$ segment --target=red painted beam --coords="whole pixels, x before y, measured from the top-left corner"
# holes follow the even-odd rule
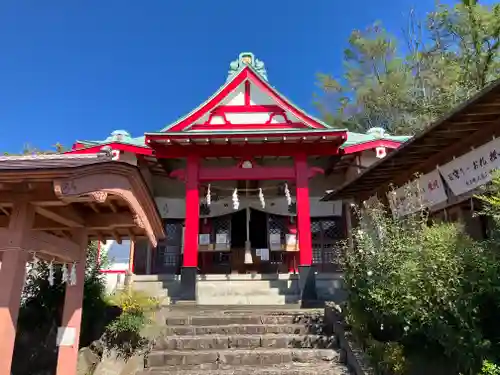
[[[201,134],[194,132],[185,132],[172,135],[167,132],[163,133],[146,134],[146,144],[151,147],[155,147],[154,141],[164,141],[170,139],[174,140],[179,139],[195,139],[226,138],[231,139],[260,138],[267,137],[271,138],[282,137],[301,137],[310,139],[324,136],[331,137],[337,137],[342,144],[347,138],[347,132],[345,131],[334,130],[324,131],[320,133],[311,132],[309,127],[307,130],[290,133],[286,131],[277,134],[273,133],[268,134],[258,133],[251,133],[245,134],[241,133],[225,134],[216,133],[212,134]]]
[[[207,131],[214,130],[224,130],[228,131],[247,130],[262,130],[260,131],[269,130],[279,130],[302,129],[310,129],[307,125],[298,122],[294,123],[288,123],[285,122],[281,123],[259,124],[206,124],[196,124],[191,126],[189,130],[203,130]]]
[[[201,167],[199,171],[199,181],[205,182],[210,181],[245,180],[267,180],[271,179],[276,180],[294,180],[296,176],[295,168],[291,167],[269,167],[255,166],[252,168],[243,168],[236,166],[227,168],[207,167]],[[318,167],[311,167],[306,172],[309,179],[313,177],[317,174],[324,174],[324,170]],[[181,180],[185,179],[185,169],[178,169],[170,173],[170,178],[175,178]]]
[[[251,102],[251,85],[249,80],[245,81],[245,92],[244,101],[246,106],[249,106]]]
[[[276,105],[253,105],[247,104],[249,105],[228,105],[220,106],[216,108],[212,111],[212,114],[217,114],[238,113],[275,113],[277,112],[281,114],[285,112],[282,108]]]
[[[338,143],[332,142],[330,143],[303,143],[299,144],[295,143],[267,143],[255,145],[249,144],[223,144],[217,145],[213,144],[201,145],[170,145],[166,146],[157,144],[154,145],[155,151],[156,158],[182,158],[191,155],[197,155],[201,157],[238,157],[249,158],[257,156],[293,156],[300,152],[305,153],[310,156],[322,156],[335,155],[339,153]]]

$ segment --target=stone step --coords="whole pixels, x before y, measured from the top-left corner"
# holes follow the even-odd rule
[[[305,363],[309,363],[325,361],[333,361],[338,359],[338,354],[335,350],[329,349],[267,349],[260,348],[251,350],[238,349],[220,350],[194,351],[154,351],[149,354],[146,361],[146,368],[179,369],[191,370],[216,369],[234,366],[249,366],[278,365],[296,362]]]
[[[275,349],[292,348],[307,348],[332,349],[336,347],[336,343],[334,337],[315,335],[238,335],[232,336],[205,335],[201,336],[171,336],[161,337],[157,339],[154,346],[155,350],[218,350],[235,348],[240,349],[271,348]]]
[[[300,295],[296,294],[285,295],[279,294],[271,294],[267,293],[258,295],[252,294],[213,296],[207,293],[197,292],[197,303],[201,305],[221,306],[228,305],[247,305],[262,306],[282,306],[291,303],[297,303],[300,299]]]
[[[276,288],[264,285],[260,286],[252,285],[252,288],[247,288],[249,287],[242,288],[238,286],[232,286],[220,285],[216,288],[205,288],[201,285],[198,285],[197,288],[198,294],[203,295],[208,295],[212,297],[239,296],[266,295],[296,295],[300,293],[300,289],[296,288],[284,289]]]
[[[260,324],[270,324],[274,325],[281,324],[322,324],[323,320],[323,316],[317,315],[300,314],[266,315],[231,314],[214,314],[210,315],[180,316],[167,315],[165,321],[167,325],[183,325],[202,326],[225,325],[233,325],[237,324],[242,325],[249,324],[253,325]]]
[[[241,375],[317,375],[349,375],[349,371],[345,366],[329,362],[315,364],[309,363],[291,363],[283,365],[259,367],[251,366],[239,366],[224,370],[224,366],[220,366],[216,369],[194,369],[188,372],[184,369],[174,370],[176,369],[146,369],[136,375],[232,375],[236,374]]]
[[[175,335],[180,336],[189,335],[189,336],[212,335],[254,335],[277,334],[294,334],[298,335],[311,334],[320,334],[323,330],[323,325],[307,326],[300,324],[270,324],[266,325],[260,324],[246,324],[244,325],[236,324],[234,325],[193,326],[184,325],[178,326],[170,326],[164,327],[162,332],[164,336],[171,336]]]

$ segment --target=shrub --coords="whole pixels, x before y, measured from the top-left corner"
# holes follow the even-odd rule
[[[392,361],[388,357],[403,358],[409,355],[418,355],[426,358],[437,357],[456,366],[456,370],[469,374],[477,370],[490,348],[490,343],[485,337],[481,322],[482,303],[492,290],[492,281],[497,270],[496,259],[478,243],[469,238],[459,225],[444,223],[428,226],[426,215],[422,212],[402,218],[392,217],[379,203],[363,207],[358,213],[359,224],[353,233],[355,248],[346,250],[346,263],[345,280],[349,290],[348,309],[350,322],[364,339],[372,355],[392,367],[393,374],[402,373],[399,359]]]
[[[478,374],[481,375],[500,375],[500,366],[497,365],[492,362],[485,360],[483,363],[481,370],[482,371]]]
[[[117,292],[109,298],[109,302],[117,306],[122,310],[122,314],[107,326],[104,338],[105,343],[109,349],[115,350],[117,354],[127,358],[139,351],[145,349],[148,343],[147,338],[143,336],[143,330],[147,324],[151,322],[150,316],[159,305],[158,299],[153,298],[142,292],[127,288],[127,289]]]

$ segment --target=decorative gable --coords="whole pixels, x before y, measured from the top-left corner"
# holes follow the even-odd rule
[[[214,96],[187,116],[163,130],[165,132],[238,131],[274,131],[294,129],[298,130],[317,129],[329,129],[324,123],[308,115],[303,111],[292,104],[288,100],[269,85],[263,62],[258,60],[250,53],[242,53],[237,61],[232,63],[227,82]]]

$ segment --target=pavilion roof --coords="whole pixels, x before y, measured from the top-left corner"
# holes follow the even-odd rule
[[[121,238],[133,238],[146,235],[152,244],[156,246],[157,240],[164,237],[164,231],[159,213],[148,186],[138,168],[125,162],[113,161],[110,151],[91,154],[64,154],[5,156],[0,156],[0,232],[8,227],[12,211],[18,201],[26,201],[35,207],[35,219],[32,230],[49,241],[65,241],[75,229],[87,228],[90,239],[114,239],[121,243]]]
[[[347,182],[339,188],[325,195],[324,200],[332,200],[357,197],[364,199],[374,194],[380,190],[387,190],[391,184],[399,186],[409,181],[416,173],[427,173],[457,157],[473,148],[481,145],[500,133],[500,80],[497,80],[465,102],[409,140],[401,147],[376,163],[352,180]]]

